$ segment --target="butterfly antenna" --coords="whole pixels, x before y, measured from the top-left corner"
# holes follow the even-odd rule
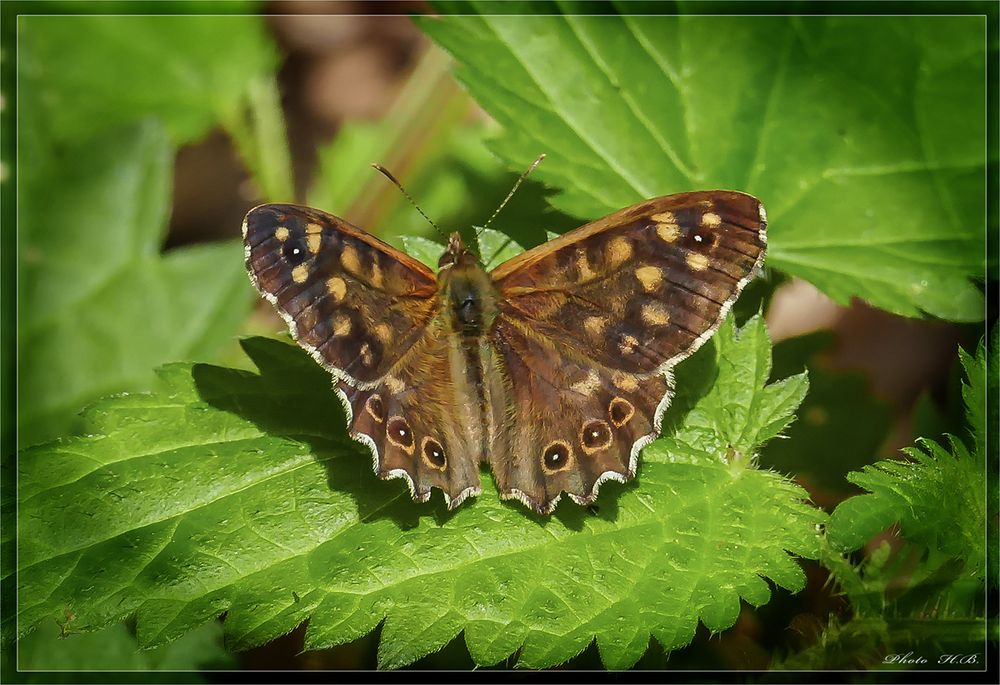
[[[371,166],[382,174],[397,187],[421,216],[438,232],[441,237],[447,239],[448,237],[442,230],[417,204],[413,198],[391,172],[381,165],[377,163],[372,163]]]
[[[521,174],[511,190],[503,201],[490,217],[483,227],[484,228],[488,227],[512,197],[526,177],[539,165],[546,156],[543,152],[528,168],[528,169]]]

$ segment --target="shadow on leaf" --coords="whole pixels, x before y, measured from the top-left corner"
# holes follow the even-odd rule
[[[192,374],[199,396],[205,403],[255,424],[263,432],[272,436],[289,438],[306,444],[314,459],[325,469],[329,488],[347,495],[355,502],[359,519],[365,523],[388,517],[403,531],[417,526],[421,516],[433,516],[441,526],[450,516],[442,500],[430,505],[413,503],[403,482],[396,480],[382,483],[372,472],[370,451],[348,435],[344,410],[332,387],[331,376],[298,347],[270,338],[254,337],[241,340],[240,345],[259,370],[259,374],[206,364],[194,365]]]

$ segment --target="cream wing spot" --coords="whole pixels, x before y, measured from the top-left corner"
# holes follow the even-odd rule
[[[668,310],[662,303],[656,302],[649,302],[643,304],[641,308],[641,316],[644,322],[650,325],[659,326],[668,324],[670,320],[670,316]]]
[[[651,218],[654,222],[671,224],[672,223],[676,223],[675,215],[671,212],[667,211],[668,212],[664,212],[652,215]]]
[[[373,261],[372,266],[372,270],[370,282],[373,287],[381,289],[384,284],[384,277],[381,269],[377,261]]]
[[[573,384],[571,387],[576,392],[587,396],[591,396],[601,387],[600,379],[596,371],[590,370],[587,375],[586,378]]]
[[[397,377],[392,375],[386,375],[383,382],[393,395],[398,395],[404,391],[405,387],[405,383]]]
[[[582,282],[586,282],[594,279],[598,275],[591,268],[586,252],[580,249],[577,254],[577,266],[579,281]]]
[[[703,271],[707,269],[709,262],[708,257],[702,254],[693,253],[687,255],[686,260],[687,263],[690,268],[695,271]]]
[[[374,332],[377,338],[384,344],[390,343],[392,336],[392,329],[387,323],[381,323],[374,326]]]
[[[346,295],[347,287],[345,281],[337,276],[333,276],[327,280],[327,289],[337,303],[343,301]]]
[[[617,371],[612,374],[612,383],[618,388],[629,392],[633,392],[637,390],[639,386],[638,381],[634,375],[618,371]]]
[[[344,246],[341,256],[341,262],[345,270],[355,276],[359,275],[360,271],[360,259],[356,248],[352,245],[349,244]]]
[[[296,283],[300,284],[305,282],[308,278],[309,270],[305,264],[301,264],[292,269],[292,280]]]
[[[595,337],[599,337],[603,332],[607,325],[607,321],[604,317],[592,316],[586,318],[584,321],[584,329],[590,334]]]
[[[712,212],[706,212],[701,219],[701,225],[710,228],[718,228],[721,224],[721,218],[719,215]]]
[[[319,224],[313,223],[309,223],[306,227],[307,246],[311,254],[317,254],[320,248],[322,228]]]
[[[660,269],[656,267],[647,265],[637,268],[635,274],[645,292],[652,292],[659,286],[662,280],[662,273]]]
[[[348,335],[351,331],[352,326],[349,318],[343,314],[339,314],[334,319],[332,328],[335,337],[342,337]]]
[[[618,347],[622,354],[629,354],[634,353],[638,345],[638,341],[633,335],[622,335],[619,340]]]
[[[607,258],[611,267],[617,267],[631,257],[633,252],[632,246],[629,240],[622,236],[618,236],[610,241],[607,250]]]
[[[288,228],[284,226],[279,226],[275,231],[275,238],[281,242],[286,241],[289,236],[289,232]]]
[[[663,240],[668,243],[673,243],[680,237],[680,230],[677,224],[673,223],[658,223],[656,226],[657,235]]]
[[[363,343],[360,349],[360,355],[363,365],[370,367],[374,360],[374,356],[372,352],[371,348],[368,343]]]

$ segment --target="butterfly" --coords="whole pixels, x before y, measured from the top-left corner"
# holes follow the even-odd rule
[[[640,450],[660,434],[662,418],[673,396],[672,367],[698,349],[714,332],[745,286],[762,266],[766,245],[766,214],[759,200],[747,194],[730,191],[699,191],[654,198],[626,208],[528,250],[487,272],[457,232],[452,235],[435,271],[341,218],[302,205],[268,204],[251,209],[243,223],[246,264],[252,283],[286,321],[293,336],[334,378],[334,387],[344,406],[350,435],[372,450],[374,471],[381,479],[404,478],[415,501],[425,501],[439,487],[450,509],[481,492],[480,464],[490,465],[501,498],[518,500],[538,513],[550,514],[564,493],[581,505],[592,504],[605,480],[625,481],[635,476]]]

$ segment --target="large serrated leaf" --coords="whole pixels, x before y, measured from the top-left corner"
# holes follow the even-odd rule
[[[806,492],[777,474],[752,468],[750,460],[716,448],[739,436],[734,446],[748,455],[790,418],[791,397],[804,390],[804,378],[763,387],[770,346],[758,317],[739,333],[730,325],[688,366],[702,377],[669,417],[682,435],[696,416],[700,435],[716,434],[708,446],[674,460],[677,443],[664,439],[649,446],[637,480],[625,487],[607,484],[593,512],[565,501],[550,518],[532,515],[516,504],[501,502],[487,473],[482,496],[449,514],[440,498],[431,505],[414,504],[399,482],[381,483],[372,475],[368,452],[345,436],[342,411],[326,375],[301,349],[258,337],[243,343],[259,374],[199,364],[165,366],[159,392],[103,400],[86,413],[88,435],[33,448],[20,456],[19,623],[22,632],[71,608],[77,630],[95,629],[134,614],[141,644],[161,645],[226,611],[225,629],[230,645],[238,649],[268,642],[309,618],[306,648],[329,647],[365,635],[385,619],[378,659],[382,667],[402,666],[440,648],[464,630],[469,651],[479,664],[496,664],[520,648],[520,664],[539,668],[567,661],[595,639],[607,667],[628,667],[641,657],[652,635],[668,651],[689,643],[699,620],[715,632],[733,625],[742,599],[756,606],[771,595],[765,577],[795,592],[806,580],[790,554],[817,555],[817,526],[826,516],[806,503]],[[744,386],[745,411],[712,395]],[[726,422],[733,413],[742,417],[736,430]]]
[[[504,6],[504,15],[474,16],[492,5],[474,2],[458,5],[464,15],[421,20],[422,29],[458,59],[457,77],[505,129],[494,148],[514,168],[523,168],[542,151],[549,155],[536,177],[563,191],[552,202],[560,211],[592,219],[649,197],[688,190],[722,187],[746,191],[760,197],[769,211],[769,266],[809,280],[841,304],[857,296],[895,313],[914,317],[922,312],[953,320],[981,320],[984,297],[970,279],[982,279],[984,266],[985,36],[982,17],[852,17],[586,16],[586,5],[563,3],[515,17],[516,7]]]

